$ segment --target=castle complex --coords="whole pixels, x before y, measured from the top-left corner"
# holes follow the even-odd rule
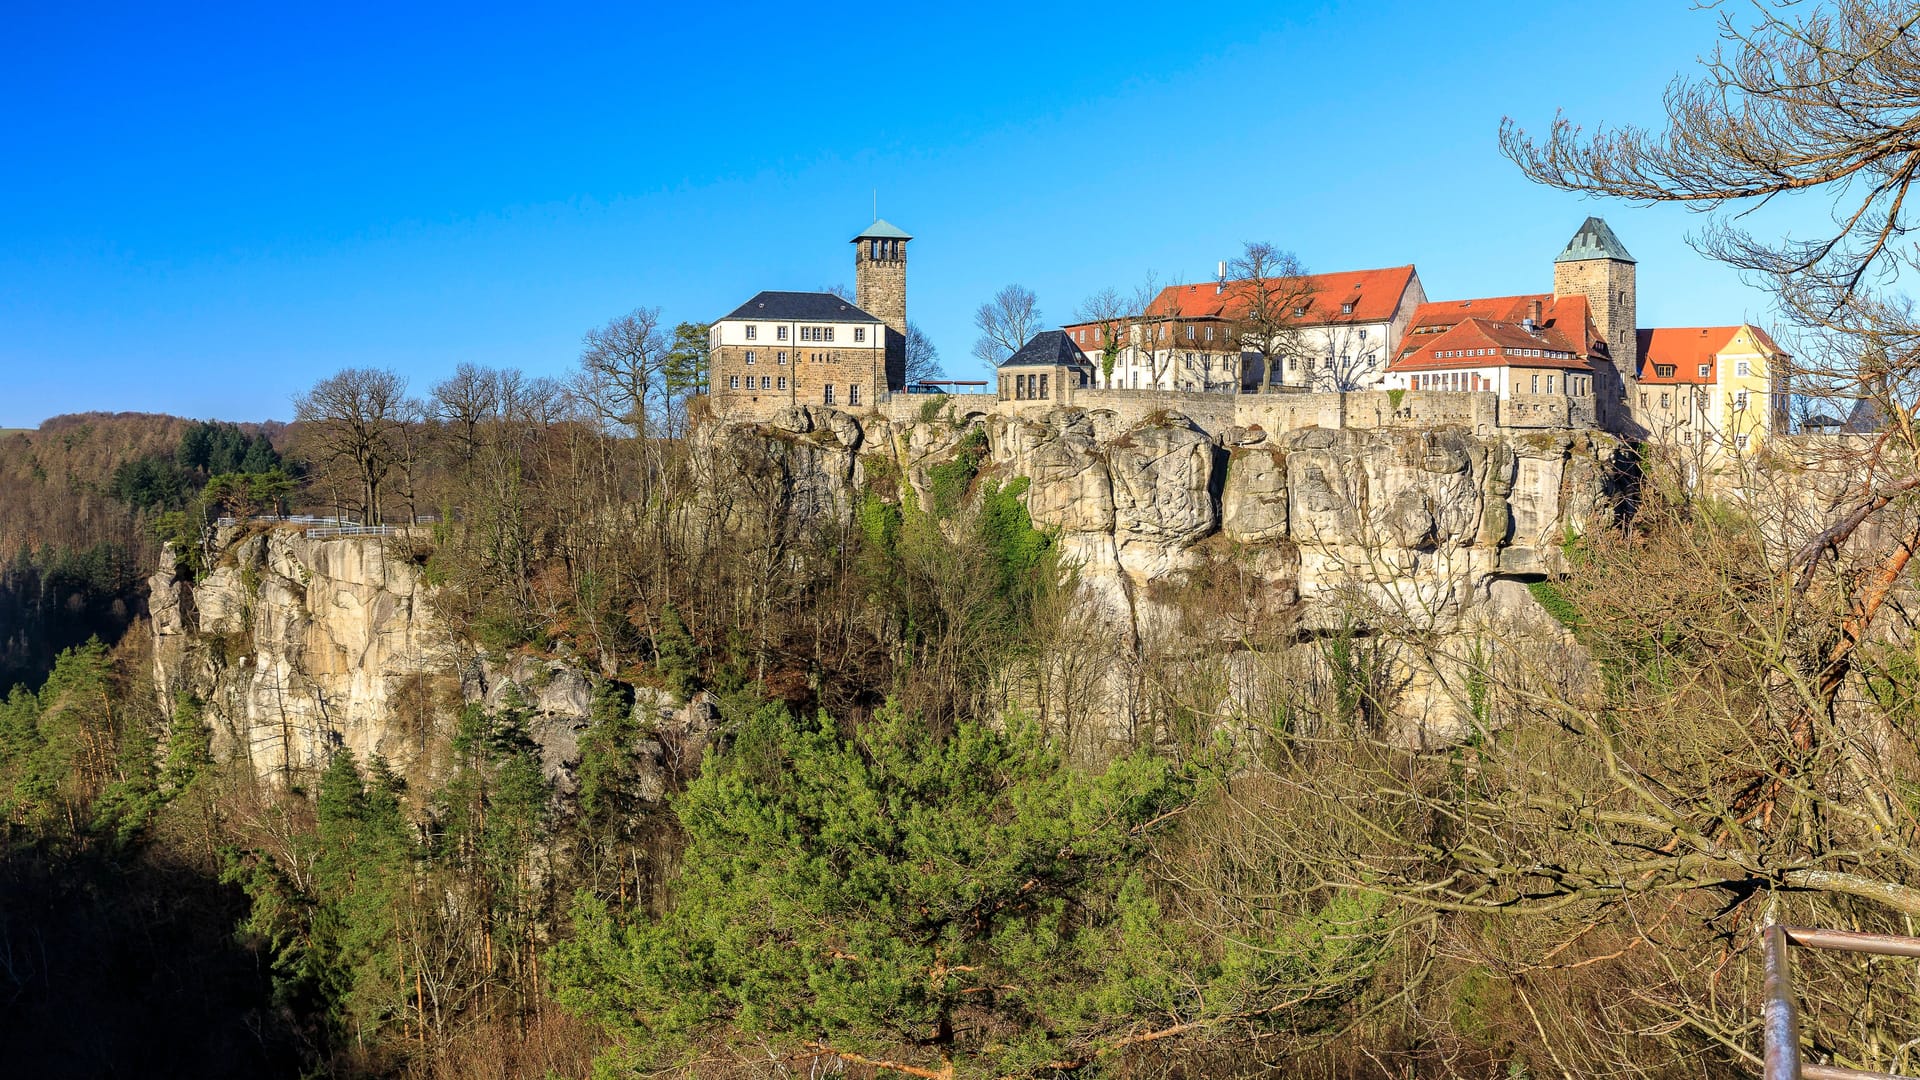
[[[1787,428],[1786,355],[1761,328],[1747,325],[1658,330],[1637,326],[1637,262],[1603,219],[1589,216],[1553,261],[1550,292],[1430,302],[1414,266],[1249,280],[1217,281],[1168,285],[1138,314],[1043,331],[1000,363],[993,394],[955,396],[968,409],[1014,413],[1065,406],[1145,412],[1174,408],[1202,425],[1342,426],[1464,422],[1493,427],[1596,427],[1616,433],[1743,454]],[[751,421],[800,404],[893,415],[926,400],[906,393],[906,251],[911,235],[879,219],[855,238],[854,300],[831,293],[762,292],[714,324],[710,336],[712,404],[717,415]]]

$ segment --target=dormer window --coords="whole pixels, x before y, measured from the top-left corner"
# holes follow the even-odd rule
[[[1660,365],[1656,364],[1656,375],[1660,378],[1670,378],[1674,377],[1676,370],[1675,365]]]
[[[1301,305],[1294,308],[1293,313],[1294,317],[1301,317],[1305,315],[1307,310],[1305,306]]]
[[[1710,365],[1702,363],[1698,367],[1698,377],[1702,379],[1706,379],[1710,377]]]
[[[1350,314],[1354,311],[1354,306],[1353,302],[1346,302],[1342,304],[1342,314]]]

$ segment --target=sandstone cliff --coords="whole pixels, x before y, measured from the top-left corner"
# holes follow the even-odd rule
[[[244,760],[263,778],[282,780],[322,767],[335,747],[346,747],[363,760],[380,754],[403,773],[430,774],[440,767],[453,716],[470,701],[499,707],[512,695],[531,713],[529,732],[540,746],[548,772],[564,782],[591,705],[591,682],[574,664],[519,655],[489,657],[444,623],[427,603],[427,589],[405,536],[307,538],[303,529],[268,526],[225,528],[214,538],[216,564],[198,583],[178,580],[170,552],[150,582],[157,682],[169,704],[174,692],[189,691],[206,702],[218,757]],[[667,756],[697,754],[709,717],[705,701],[678,705],[664,695],[642,689],[634,706],[654,735],[635,750],[665,769]]]
[[[1625,460],[1614,439],[1587,432],[1475,435],[1463,428],[1204,432],[1176,413],[1126,425],[1110,412],[1066,410],[1022,418],[944,413],[906,424],[803,407],[758,426],[708,426],[695,435],[696,485],[714,536],[749,527],[740,506],[756,500],[782,530],[848,515],[881,473],[910,485],[922,506],[933,505],[931,470],[986,441],[980,468],[1006,479],[1025,477],[1027,508],[1037,526],[1053,531],[1115,656],[1175,632],[1232,663],[1246,650],[1282,650],[1362,611],[1440,636],[1478,634],[1497,623],[1559,648],[1561,631],[1540,613],[1521,582],[1560,571],[1565,541],[1609,516]],[[436,735],[460,704],[517,692],[530,702],[550,768],[562,775],[588,708],[589,681],[566,661],[487,655],[435,616],[406,542],[392,538],[309,539],[296,529],[256,529],[217,536],[215,568],[199,583],[179,582],[168,565],[152,581],[156,662],[162,687],[192,690],[209,702],[222,754],[243,757],[264,777],[318,767],[335,745],[383,755],[404,769],[432,769]],[[1399,712],[1410,723],[1447,728],[1459,708],[1442,690],[1448,674],[1430,658],[1398,671]],[[1178,590],[1226,563],[1236,568],[1232,596],[1197,620]],[[702,715],[647,697],[640,706],[667,727],[700,728]],[[1139,706],[1116,692],[1104,698],[1114,712]]]

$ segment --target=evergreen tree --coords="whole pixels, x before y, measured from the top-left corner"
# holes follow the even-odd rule
[[[999,1075],[1088,1058],[1147,1016],[1172,1017],[1138,1002],[1144,996],[1202,1016],[1210,1005],[1180,986],[1204,988],[1220,971],[1193,971],[1177,938],[1161,933],[1156,907],[1138,874],[1152,834],[1195,797],[1195,782],[1162,759],[1141,755],[1120,759],[1096,779],[1069,769],[1036,726],[1015,718],[1002,730],[965,722],[944,739],[890,707],[858,738],[842,738],[831,721],[799,722],[777,705],[753,713],[731,753],[710,759],[677,808],[689,838],[675,907],[656,923],[631,923],[584,893],[576,902],[574,937],[555,951],[561,1000],[603,1024],[620,1042],[620,1064],[637,1069],[666,1065],[674,1047],[738,1037],[786,1055],[825,1052],[930,1076]]]

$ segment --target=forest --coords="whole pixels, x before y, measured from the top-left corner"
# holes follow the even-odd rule
[[[1024,502],[1030,479],[996,467],[985,430],[929,408],[921,426],[948,449],[917,477],[872,454],[844,507],[803,483],[823,444],[808,433],[718,430],[701,395],[702,329],[642,307],[593,331],[564,379],[466,364],[417,391],[395,372],[353,367],[315,381],[282,426],[102,414],[61,417],[0,444],[0,793],[0,1060],[18,1075],[433,1077],[896,1076],[1736,1077],[1760,1072],[1763,926],[1779,923],[1913,935],[1920,910],[1920,646],[1910,559],[1920,548],[1920,325],[1875,271],[1903,258],[1913,110],[1920,76],[1912,13],[1896,5],[1850,2],[1727,26],[1722,50],[1668,94],[1669,130],[1503,130],[1503,148],[1530,177],[1564,190],[1721,211],[1775,195],[1842,200],[1836,235],[1819,243],[1765,239],[1720,215],[1701,246],[1770,287],[1795,344],[1795,392],[1873,405],[1880,431],[1767,452],[1724,485],[1701,483],[1700,460],[1641,444],[1635,480],[1606,521],[1564,541],[1566,573],[1529,586],[1563,648],[1439,633],[1357,589],[1308,632],[1252,629],[1221,646],[1189,632],[1245,596],[1244,552],[1219,551],[1218,573],[1158,584],[1173,632],[1113,637],[1086,613],[1075,559]],[[216,752],[215,704],[157,683],[143,589],[165,543],[180,581],[204,580],[255,516],[290,513],[409,526],[386,548],[430,583],[432,613],[475,652],[565,664],[591,678],[591,711],[563,776],[542,761],[527,699],[421,701],[422,768],[337,749],[320,769],[269,777]],[[1910,959],[1808,953],[1798,958],[1802,1040],[1811,1059],[1884,1072],[1920,1073],[1920,985]],[[1444,659],[1469,722],[1456,738],[1413,738],[1389,720],[1405,656]],[[1226,653],[1261,665],[1254,710],[1225,711],[1215,683]],[[1101,727],[1081,693],[1112,676],[1139,690],[1129,724]],[[697,741],[641,703],[711,710]]]

